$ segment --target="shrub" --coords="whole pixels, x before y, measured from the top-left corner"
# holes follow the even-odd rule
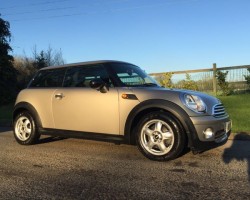
[[[230,90],[229,84],[226,80],[226,79],[228,72],[229,71],[223,72],[219,70],[216,71],[216,76],[218,83],[219,86],[222,91],[222,95],[225,96],[227,96],[231,94],[231,88]]]
[[[196,82],[193,80],[191,80],[191,74],[190,76],[187,72],[186,74],[186,78],[182,83],[182,88],[185,89],[192,90],[196,90],[196,91],[198,90],[198,86]]]
[[[164,74],[160,77],[160,84],[163,86],[167,88],[173,88],[173,84],[171,78],[172,80],[173,73],[172,72],[168,72]]]
[[[249,88],[250,88],[250,75],[244,75],[246,81]],[[247,69],[250,74],[250,68]]]

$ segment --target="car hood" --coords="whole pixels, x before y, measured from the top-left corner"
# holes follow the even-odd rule
[[[170,89],[159,87],[131,87],[130,89],[137,97],[140,102],[142,102],[148,100],[157,99],[166,100],[174,103],[178,105],[184,109],[188,114],[192,116],[198,114],[193,111],[187,108],[184,104],[183,98],[185,94],[187,94],[196,95],[200,97],[206,105],[207,109],[206,113],[203,114],[208,115],[212,115],[212,110],[214,106],[214,105],[222,103],[217,99],[217,98],[207,94],[200,92],[190,90],[176,89]]]

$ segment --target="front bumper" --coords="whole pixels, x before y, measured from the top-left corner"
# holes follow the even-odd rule
[[[204,150],[218,146],[222,145],[227,142],[229,136],[231,132],[231,130],[232,124],[230,119],[228,116],[221,118],[216,118],[213,116],[203,116],[201,117],[191,117],[191,120],[193,124],[197,134],[197,137],[194,138],[192,148],[199,151],[200,150]],[[213,134],[209,137],[207,137],[205,133],[207,129],[211,130]]]

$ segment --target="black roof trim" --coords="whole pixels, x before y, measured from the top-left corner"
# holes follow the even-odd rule
[[[83,65],[96,64],[111,63],[124,63],[129,64],[131,63],[121,61],[109,60],[98,60],[96,61],[90,61],[75,63],[68,64],[56,66],[50,66],[42,68],[41,70],[53,69],[58,68],[70,67]]]

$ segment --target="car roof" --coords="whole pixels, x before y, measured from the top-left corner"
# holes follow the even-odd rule
[[[55,66],[51,66],[45,67],[39,70],[45,70],[49,69],[62,68],[67,67],[80,66],[84,65],[97,64],[112,63],[120,63],[131,64],[126,62],[121,61],[109,60],[98,60],[96,61],[90,61],[75,63],[68,64]]]

